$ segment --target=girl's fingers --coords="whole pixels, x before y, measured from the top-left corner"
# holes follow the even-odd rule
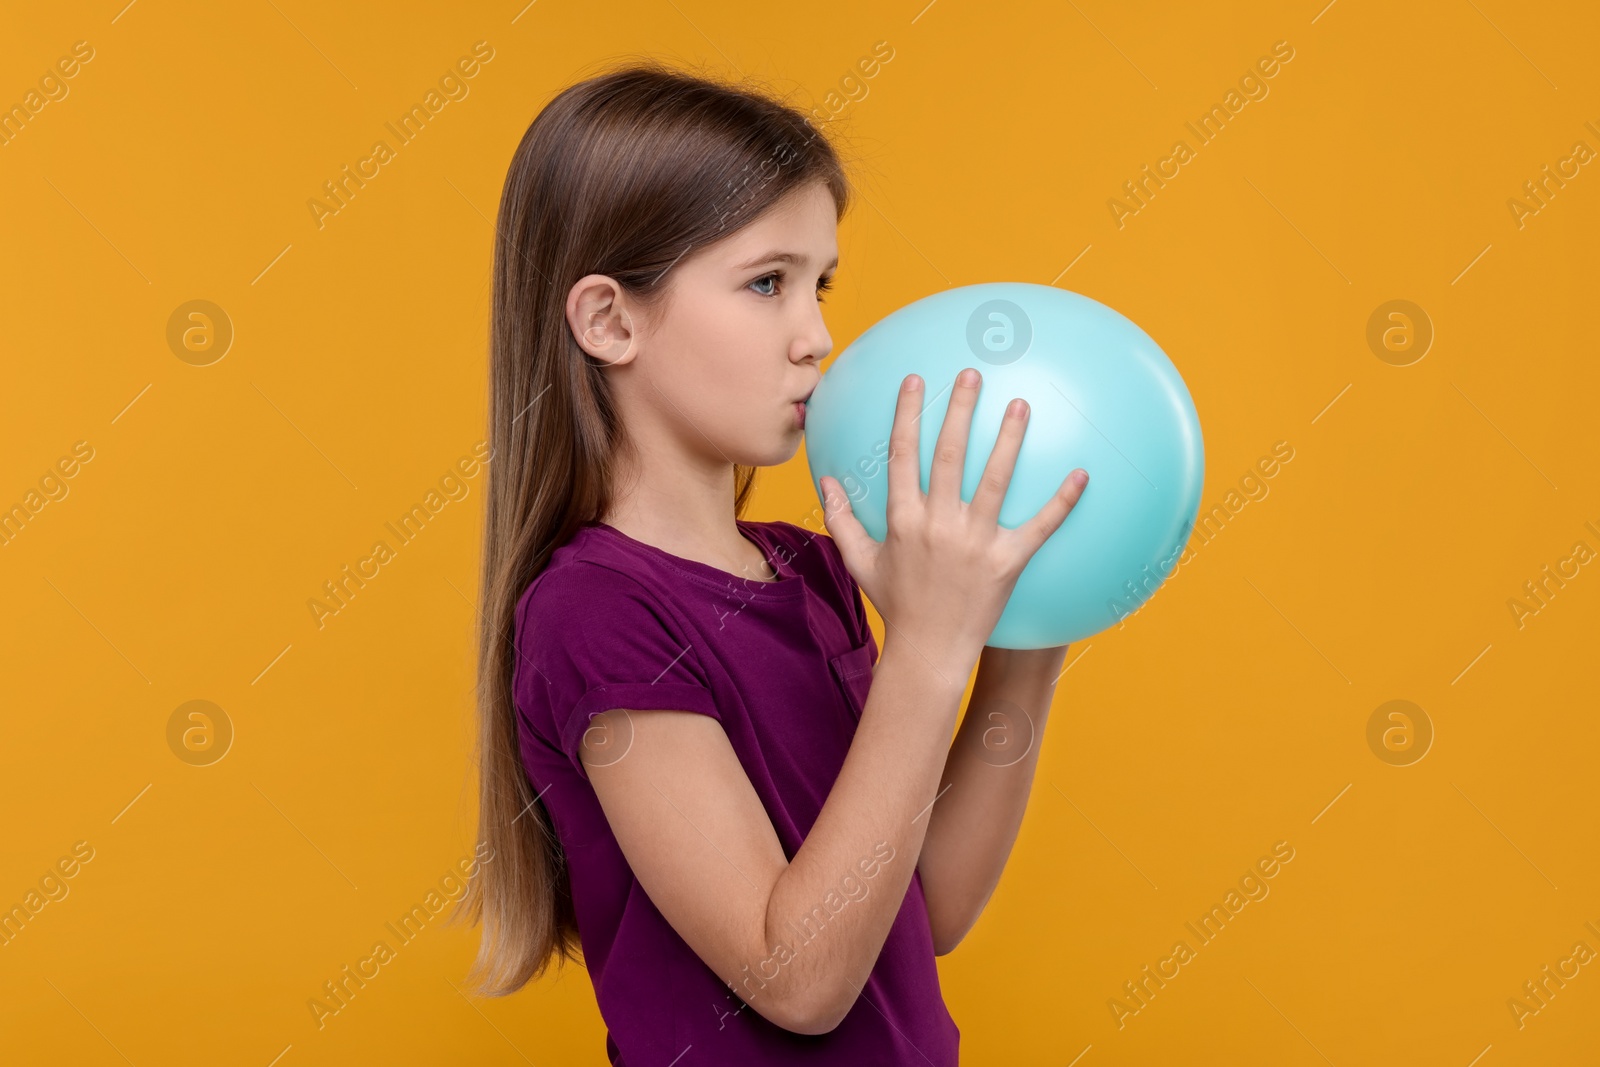
[[[1028,407],[1024,400],[1014,399],[1005,412],[999,434],[972,500],[969,505],[969,512],[981,519],[986,529],[988,523],[996,522],[1013,474],[1016,460],[1027,423]]]
[[[981,377],[975,369],[965,368],[957,377],[953,386],[943,425],[937,439],[929,479],[928,499],[937,506],[954,510],[959,501],[972,414],[977,401]],[[962,376],[970,376],[970,384],[963,383]]]
[[[888,462],[888,494],[886,506],[886,520],[892,522],[896,510],[914,502],[919,504],[923,497],[921,486],[919,454],[920,417],[925,393],[924,383],[920,376],[908,375],[902,382],[898,396],[890,436],[890,450]]]
[[[862,547],[862,541],[872,539],[854,513],[847,496],[839,482],[830,476],[822,476],[821,483],[823,492],[824,518],[825,527],[837,545],[848,569],[854,573],[854,564]]]
[[[1069,474],[1055,494],[1043,505],[1035,515],[1018,529],[1024,531],[1031,548],[1028,554],[1030,558],[1064,522],[1079,500],[1088,481],[1087,472],[1079,468]]]

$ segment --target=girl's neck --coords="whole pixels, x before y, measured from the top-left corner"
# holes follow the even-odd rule
[[[694,527],[665,524],[634,514],[612,512],[600,521],[632,539],[658,548],[672,555],[702,563],[727,572],[746,576],[753,581],[769,582],[779,580],[763,549],[744,536],[731,513],[724,528],[719,521],[716,529],[710,529],[704,524]]]

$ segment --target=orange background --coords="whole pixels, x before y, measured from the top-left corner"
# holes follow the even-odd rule
[[[1598,16],[1590,5],[1303,3],[1137,11],[1114,3],[765,6],[712,2],[492,5],[108,4],[19,8],[0,37],[0,104],[18,103],[80,39],[94,55],[0,152],[6,223],[0,282],[7,388],[0,392],[0,506],[18,504],[82,440],[93,455],[0,551],[5,660],[0,905],[17,903],[81,840],[94,854],[0,953],[0,1029],[15,1063],[602,1063],[604,1029],[582,970],[493,1002],[462,995],[478,934],[433,922],[320,1030],[306,1004],[473,850],[472,649],[482,472],[320,630],[306,605],[483,439],[491,224],[512,147],[547,97],[615,54],[640,51],[754,76],[827,115],[863,194],[839,231],[843,265],[827,311],[837,351],[889,311],[942,288],[999,279],[1053,283],[1108,303],[1150,332],[1185,375],[1205,429],[1207,510],[1283,440],[1294,454],[1135,618],[1070,650],[1020,840],[986,915],[940,970],[968,1063],[1566,1064],[1600,1041],[1600,968],[1593,960],[1520,1026],[1507,1002],[1583,943],[1600,952],[1594,690],[1600,579],[1590,561],[1520,624],[1508,603],[1582,541],[1600,551],[1593,342],[1600,171],[1592,161],[1521,225],[1507,202],[1582,142],[1599,151]],[[494,57],[338,214],[315,224],[308,202],[481,39]],[[223,359],[196,367],[168,346],[168,319],[196,298],[220,306],[236,333]],[[235,734],[224,759],[193,767],[168,746],[173,712],[192,699],[214,702]],[[1417,304],[1435,332],[1424,358],[1397,367],[1366,340],[1373,310],[1396,298]],[[1185,931],[1281,840],[1295,855],[1209,946]],[[1185,130],[1280,40],[1295,53],[1209,145]],[[1415,703],[1435,734],[1420,762],[1368,744],[1368,719],[1391,699]],[[802,521],[815,505],[803,456],[763,474],[752,518]],[[1107,202],[1183,137],[1195,156],[1120,229]],[[1120,1028],[1108,1003],[1183,938],[1196,956]],[[848,78],[881,40],[894,51],[869,80]]]

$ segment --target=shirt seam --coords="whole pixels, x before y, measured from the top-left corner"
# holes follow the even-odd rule
[[[626,541],[613,538],[613,543],[619,545],[631,554],[646,557],[652,562],[704,587],[722,592],[734,587],[739,580],[735,575],[729,573],[726,581],[720,581],[684,567],[665,555],[658,556]],[[808,583],[803,575],[796,573],[793,578],[783,580],[794,582],[792,586],[779,583],[745,580],[752,598],[776,602],[784,600],[803,598]],[[582,557],[574,562],[588,562],[603,566],[632,578],[633,576],[601,561]]]

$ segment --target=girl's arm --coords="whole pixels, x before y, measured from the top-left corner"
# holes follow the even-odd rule
[[[938,801],[930,813],[931,821],[918,863],[937,955],[951,952],[977,920],[992,895],[1013,847],[1028,800],[1054,691],[1068,646],[1023,651],[984,647],[968,709],[945,762]]]
[[[962,695],[973,661],[933,660],[890,632],[852,744],[821,813],[792,861],[786,861],[773,826],[718,722],[695,712],[660,711],[606,712],[591,723],[615,738],[632,736],[624,757],[582,754],[592,785],[627,861],[652,901],[690,948],[750,1006],[780,1027],[812,1035],[836,1028],[855,1003],[901,908],[923,841]]]
[[[934,451],[926,494],[919,487],[918,449],[923,383],[916,374],[903,378],[890,437],[887,539],[876,543],[854,515],[839,480],[823,476],[825,520],[852,575],[883,612],[888,634],[851,747],[821,811],[792,860],[787,863],[774,829],[719,723],[706,715],[666,712],[621,713],[627,746],[606,744],[586,770],[626,860],[658,909],[689,946],[752,1007],[780,1026],[812,1035],[833,1029],[850,1012],[880,952],[917,865],[966,683],[1025,565],[1072,511],[1086,483],[1087,473],[1076,469],[1034,517],[1013,530],[999,527],[998,515],[1023,438],[1028,406],[1012,401],[971,503],[959,496],[970,424],[982,376],[967,367],[957,378]]]

